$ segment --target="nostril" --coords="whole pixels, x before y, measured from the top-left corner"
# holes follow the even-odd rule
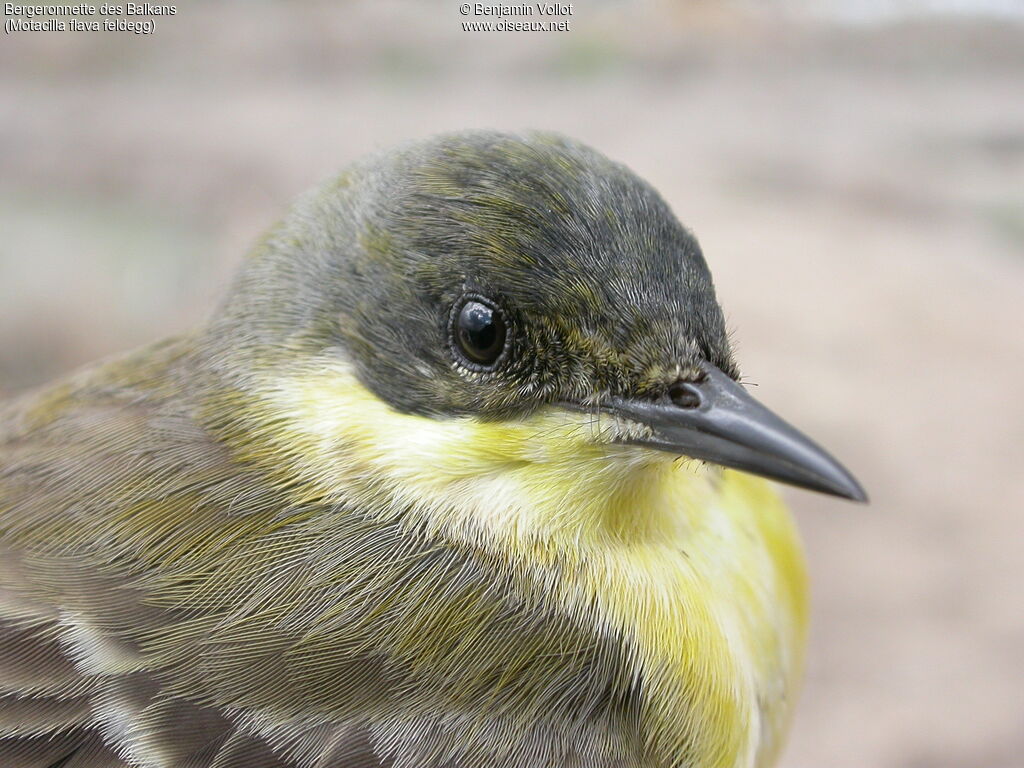
[[[669,392],[669,396],[673,403],[678,407],[688,409],[698,408],[702,403],[702,399],[700,391],[691,382],[677,382],[670,387]]]

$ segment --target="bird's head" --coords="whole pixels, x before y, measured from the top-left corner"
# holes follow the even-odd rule
[[[751,398],[741,386],[712,280],[699,246],[654,189],[621,165],[576,142],[548,134],[514,135],[480,132],[446,135],[359,163],[300,203],[250,260],[210,333],[217,360],[245,361],[228,365],[242,389],[262,393],[280,434],[308,473],[327,483],[331,472],[361,464],[361,473],[436,486],[542,467],[544,472],[590,471],[574,464],[575,458],[634,465],[691,457],[845,497],[864,498],[855,480],[826,453]]]

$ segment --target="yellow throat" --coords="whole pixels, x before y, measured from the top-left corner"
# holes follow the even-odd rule
[[[644,678],[644,724],[650,750],[658,755],[685,755],[694,765],[724,768],[771,765],[781,744],[798,687],[806,625],[806,579],[799,541],[787,510],[767,482],[738,472],[720,470],[646,449],[610,443],[620,423],[552,408],[520,421],[486,422],[470,417],[437,419],[398,413],[358,383],[349,366],[330,356],[308,368],[260,382],[260,408],[268,420],[264,441],[321,495],[350,501],[371,477],[393,489],[393,508],[413,509],[412,523],[448,541],[482,547],[522,569],[541,568],[554,562],[568,566],[552,597],[598,627],[614,630],[630,640],[635,674]]]

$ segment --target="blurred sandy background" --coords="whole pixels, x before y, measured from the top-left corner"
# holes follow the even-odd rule
[[[760,385],[757,394],[847,460],[874,496],[871,508],[860,508],[804,493],[790,492],[808,541],[816,604],[807,686],[783,764],[791,768],[995,768],[1024,765],[1024,337],[1024,10],[1019,2],[947,2],[952,14],[929,13],[927,2],[724,3],[575,2],[570,33],[465,33],[454,0],[400,3],[178,2],[178,16],[157,20],[156,34],[20,33],[0,40],[0,390],[16,391],[104,355],[186,328],[204,318],[243,252],[298,193],[366,151],[442,130],[468,127],[551,128],[582,138],[651,179],[701,240],[736,337],[745,374]]]

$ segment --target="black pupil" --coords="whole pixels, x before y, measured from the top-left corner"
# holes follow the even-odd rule
[[[471,361],[485,365],[493,364],[501,354],[504,346],[506,332],[504,323],[499,313],[487,305],[477,301],[469,301],[462,308],[458,316],[457,335],[461,350]]]

